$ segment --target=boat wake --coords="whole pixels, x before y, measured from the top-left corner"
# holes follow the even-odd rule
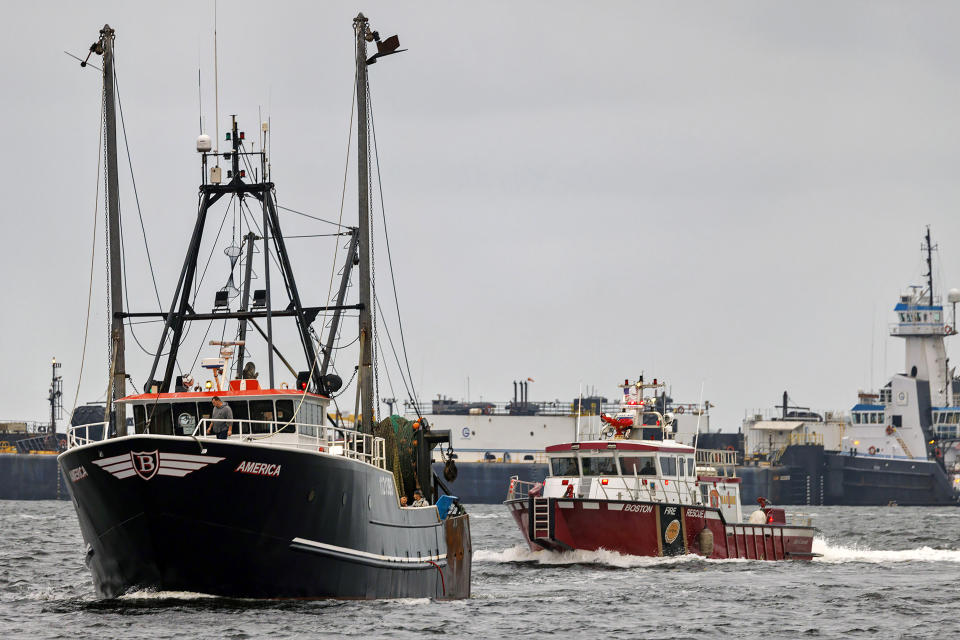
[[[815,558],[815,562],[839,564],[840,563],[881,563],[904,562],[945,562],[960,563],[960,550],[950,550],[936,549],[926,546],[912,549],[896,550],[876,550],[858,546],[848,546],[832,545],[824,539],[819,537],[814,539],[812,552],[821,554],[821,557]]]
[[[143,589],[129,592],[118,597],[117,599],[123,601],[158,600],[186,600],[215,599],[219,596],[194,592],[178,591],[158,591],[150,589]]]
[[[655,557],[627,555],[603,549],[592,551],[579,550],[559,552],[544,550],[534,552],[522,544],[501,551],[487,550],[475,550],[473,558],[474,563],[528,563],[542,565],[574,565],[578,564],[599,565],[622,568],[661,566],[665,564],[680,564],[694,562],[746,562],[742,559],[724,560],[709,560],[695,554],[667,557]]]
[[[602,549],[591,551],[580,550],[560,552],[542,550],[533,552],[523,544],[499,551],[483,549],[474,551],[474,563],[507,564],[512,563],[551,566],[574,565],[599,565],[621,568],[648,567],[696,562],[717,563],[758,562],[750,559],[708,559],[692,554],[669,557],[654,557],[626,555]],[[902,550],[875,550],[864,547],[832,545],[822,538],[815,538],[812,551],[822,556],[814,558],[815,562],[832,564],[855,563],[934,562],[960,563],[960,550],[945,550],[926,547]]]

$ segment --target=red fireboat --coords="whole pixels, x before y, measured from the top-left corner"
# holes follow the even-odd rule
[[[531,550],[608,550],[636,556],[668,556],[695,554],[714,559],[808,560],[819,555],[811,552],[815,530],[808,517],[801,514],[789,514],[759,498],[760,507],[744,522],[739,489],[741,479],[735,476],[736,451],[703,450],[675,441],[674,415],[659,413],[655,398],[642,398],[643,391],[663,384],[644,384],[642,377],[636,384],[626,381],[622,411],[613,417],[603,416],[603,428],[595,438],[546,447],[550,474],[543,483],[531,483],[512,478],[505,502]]]

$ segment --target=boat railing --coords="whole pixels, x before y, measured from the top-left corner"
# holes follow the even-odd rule
[[[723,450],[697,449],[696,454],[696,464],[699,466],[708,466],[716,468],[735,467],[737,464],[737,450]]]
[[[81,425],[71,426],[67,427],[67,449],[79,446],[103,441],[109,438],[109,422],[97,422]]]
[[[216,439],[217,424],[232,423],[232,436],[244,441],[258,441],[280,447],[302,449],[347,457],[369,463],[382,469],[386,468],[385,440],[359,431],[326,425],[278,421],[239,419],[222,419],[204,418],[199,422],[192,435],[193,438]]]
[[[787,523],[796,526],[805,526],[807,527],[812,526],[812,515],[805,513],[796,512],[792,513],[786,513],[785,515]]]
[[[542,486],[542,483],[524,481],[520,480],[518,476],[512,476],[508,490],[506,499],[510,500],[523,497],[527,497],[531,491],[539,486]]]
[[[941,335],[948,336],[953,335],[957,332],[950,325],[946,325],[940,322],[906,322],[904,323],[893,323],[889,324],[890,334],[896,336],[904,336]]]
[[[775,465],[779,464],[780,460],[789,446],[814,445],[823,446],[824,442],[823,434],[816,432],[789,432],[787,442],[774,452],[771,458],[771,464]]]

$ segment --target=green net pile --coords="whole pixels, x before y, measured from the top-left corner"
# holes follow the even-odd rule
[[[398,488],[402,495],[411,496],[416,488],[416,477],[414,468],[415,453],[413,443],[413,422],[397,415],[392,415],[374,425],[374,436],[385,439],[385,450],[387,469],[393,473]]]

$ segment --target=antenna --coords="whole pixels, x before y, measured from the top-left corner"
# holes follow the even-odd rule
[[[198,65],[198,104],[199,126],[199,134],[202,135],[203,133],[202,96],[201,77],[201,69]]]
[[[698,402],[698,413],[697,422],[694,440],[693,445],[695,450],[697,449],[700,425],[701,418],[703,413],[703,400],[704,382],[701,382],[700,396]]]
[[[932,275],[932,252],[935,247],[932,246],[931,239],[930,226],[927,224],[926,231],[926,246],[922,248],[926,251],[928,271],[927,275],[928,281],[929,305],[934,306],[933,276]]]
[[[217,162],[216,166],[219,167],[219,138],[220,134],[219,125],[219,108],[218,87],[219,83],[218,64],[217,26],[217,2],[214,0],[214,60],[215,82],[215,127],[216,129],[214,137],[215,143],[214,153],[216,154]]]

